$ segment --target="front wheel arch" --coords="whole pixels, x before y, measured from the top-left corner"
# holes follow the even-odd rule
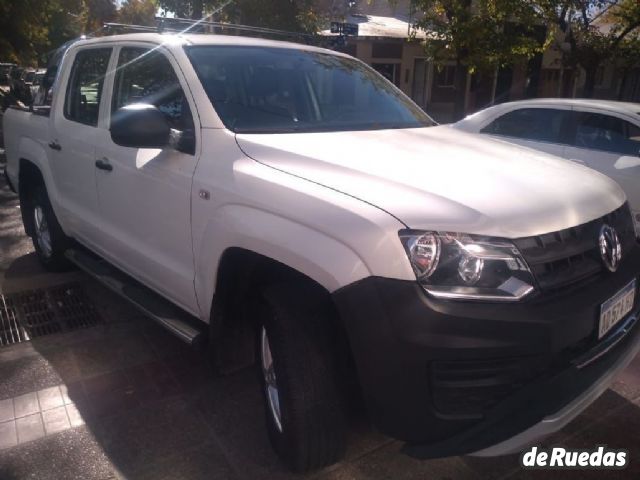
[[[226,250],[220,259],[216,282],[217,288],[214,295],[210,315],[210,340],[216,368],[224,372],[233,371],[254,364],[257,359],[255,355],[255,340],[258,334],[258,328],[254,313],[256,295],[270,285],[285,283],[304,285],[309,304],[322,305],[329,311],[328,320],[340,334],[341,348],[345,357],[345,365],[351,364],[351,352],[346,332],[330,293],[321,285],[307,276],[273,259],[240,247],[231,247]]]

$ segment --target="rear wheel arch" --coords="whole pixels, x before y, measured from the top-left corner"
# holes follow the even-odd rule
[[[28,159],[21,158],[19,163],[18,189],[21,208],[21,214],[25,231],[28,236],[33,236],[34,232],[33,220],[29,213],[31,209],[31,197],[35,187],[42,186],[46,189],[46,185],[44,180],[44,176],[37,165]]]
[[[21,212],[25,231],[32,239],[36,253],[42,265],[49,271],[66,271],[71,266],[65,257],[65,252],[70,245],[71,239],[67,237],[59,223],[50,200],[45,180],[39,168],[31,162],[21,158],[19,174],[19,193]]]

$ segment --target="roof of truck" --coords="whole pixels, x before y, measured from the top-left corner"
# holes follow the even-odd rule
[[[134,41],[169,45],[173,46],[180,45],[219,45],[250,46],[274,48],[287,48],[333,54],[341,56],[347,56],[347,55],[327,49],[298,43],[266,39],[262,38],[213,34],[192,34],[170,33],[128,33],[98,37],[77,41],[73,46]]]

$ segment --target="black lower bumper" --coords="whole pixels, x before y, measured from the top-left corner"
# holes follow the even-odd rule
[[[640,340],[640,327],[636,325],[603,355],[599,347],[605,339],[597,339],[600,306],[640,274],[640,249],[635,247],[617,273],[605,275],[572,290],[553,295],[538,296],[517,304],[498,304],[445,301],[432,299],[414,282],[371,277],[337,291],[334,296],[347,330],[364,396],[373,423],[384,433],[408,443],[407,452],[423,458],[448,456],[472,453],[506,440],[559,411],[601,378],[619,358]],[[590,363],[585,361],[592,352],[598,352],[600,358]],[[638,298],[632,312],[638,312]]]

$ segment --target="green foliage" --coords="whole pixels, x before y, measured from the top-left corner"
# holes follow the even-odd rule
[[[204,3],[200,0],[158,0],[158,6],[165,11],[173,13],[176,17],[183,18],[187,18],[191,17],[195,7],[202,7],[210,9],[217,7],[223,2],[216,0],[208,0]]]
[[[48,30],[48,43],[46,49],[47,51],[61,45],[72,38],[76,38],[83,33],[87,18],[87,10],[83,0],[57,0],[48,2],[51,7],[49,19],[47,24]],[[47,53],[40,51],[39,54]]]
[[[85,31],[89,33],[101,29],[104,23],[114,21],[117,15],[116,6],[114,0],[84,0],[87,8],[87,17]]]
[[[321,16],[319,9],[314,0],[273,0],[266,2],[262,0],[237,0],[226,9],[229,20],[237,23],[279,29],[312,33],[317,32]]]
[[[117,14],[114,0],[0,0],[0,61],[13,61],[25,65],[43,64],[45,54],[63,43],[84,33],[89,33],[100,28],[104,22],[113,20]]]
[[[478,70],[492,70],[499,66],[510,64],[516,61],[530,58],[544,49],[545,43],[539,32],[542,18],[529,0],[417,0],[415,6],[425,15],[415,24],[418,28],[426,31],[428,36],[426,49],[432,59],[439,64],[453,60],[466,67],[472,72]]]
[[[585,69],[587,76],[583,95],[592,96],[596,73],[599,66],[610,59],[620,59],[624,55],[636,55],[632,58],[636,63],[640,58],[634,48],[640,26],[640,3],[636,0],[534,0],[555,34],[556,40],[562,47],[564,65],[573,68],[579,66]]]
[[[118,12],[118,22],[127,24],[156,26],[155,18],[157,7],[155,0],[125,0]]]
[[[255,26],[313,33],[317,32],[319,25],[323,18],[325,0],[235,0],[215,15],[213,19]],[[216,10],[226,2],[222,0],[158,0],[158,5],[165,11],[174,13],[178,17],[184,17],[200,18],[199,12],[207,13]]]
[[[46,47],[48,43],[48,32],[47,25],[50,13],[49,5],[37,0],[0,0],[0,61],[22,62],[26,64],[35,64],[37,59],[37,53]]]

